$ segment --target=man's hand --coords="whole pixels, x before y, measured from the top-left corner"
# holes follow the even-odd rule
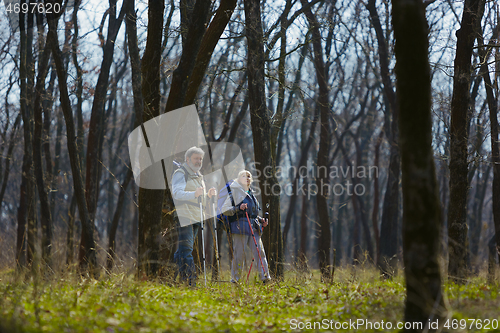
[[[268,224],[268,219],[263,219],[265,218],[260,217],[260,221],[262,225],[262,227],[266,227]]]
[[[198,187],[195,192],[195,198],[198,198],[201,194],[202,196],[204,192],[204,188],[202,187]]]
[[[248,208],[248,204],[244,203],[240,205],[240,210],[244,211],[245,210]]]
[[[217,195],[217,192],[215,188],[213,187],[209,189],[208,194],[209,198],[213,198],[211,197]]]

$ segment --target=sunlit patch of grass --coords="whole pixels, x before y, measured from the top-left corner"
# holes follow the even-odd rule
[[[254,280],[236,285],[224,282],[215,283],[209,282],[205,288],[202,279],[198,280],[198,288],[191,288],[185,285],[164,284],[158,281],[137,281],[134,276],[122,273],[104,277],[99,280],[82,279],[78,276],[67,274],[47,279],[29,279],[17,278],[15,274],[0,274],[0,322],[9,326],[9,331],[16,329],[28,332],[192,332],[291,331],[291,320],[303,322],[320,322],[324,320],[345,321],[360,319],[397,322],[402,320],[405,294],[403,278],[399,277],[388,280],[381,279],[377,270],[365,266],[337,269],[333,281],[321,284],[317,270],[310,273],[288,272],[285,281],[262,285]],[[481,307],[496,305],[494,310],[498,310],[498,285],[484,285],[481,281],[472,281],[468,287],[447,285],[446,290],[451,303],[457,310],[454,318],[466,318],[480,314]],[[483,315],[498,319],[498,314],[482,311]],[[469,306],[477,303],[477,310]]]

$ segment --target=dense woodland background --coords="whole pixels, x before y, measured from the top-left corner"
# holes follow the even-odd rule
[[[73,265],[133,270],[138,265],[148,274],[167,274],[175,244],[170,193],[140,190],[132,179],[126,136],[144,120],[195,102],[208,141],[231,141],[241,146],[246,165],[270,166],[287,171],[310,165],[306,178],[286,171],[270,177],[259,176],[260,183],[281,183],[283,193],[261,197],[265,206],[270,203],[271,225],[263,236],[273,274],[280,276],[288,269],[319,268],[326,279],[334,266],[373,262],[385,275],[392,275],[403,260],[403,208],[395,65],[395,40],[391,15],[392,5],[389,1],[313,0],[260,1],[238,1],[115,1],[76,1],[59,17],[21,16],[20,29],[12,30],[4,6],[0,15],[0,152],[0,269],[26,266],[41,259],[54,271]],[[449,1],[426,0],[421,4],[427,18],[432,102],[432,144],[442,220],[439,248],[451,276],[459,280],[486,268],[489,258],[491,273],[496,259],[494,213],[500,203],[494,188],[499,181],[498,119],[500,63],[500,14],[498,2],[481,0]],[[324,195],[308,190],[313,184],[343,185],[346,190],[342,195]],[[339,168],[338,177],[310,172],[318,167]],[[226,266],[229,255],[225,236],[221,233],[221,257]],[[363,186],[363,195],[347,194],[346,183]],[[208,229],[206,251],[213,253],[213,233]],[[376,166],[377,174],[367,171]],[[214,256],[207,255],[209,265]]]

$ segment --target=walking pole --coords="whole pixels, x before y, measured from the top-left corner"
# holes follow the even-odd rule
[[[212,196],[212,206],[214,217],[214,226],[215,236],[216,254],[217,267],[217,271],[219,274],[220,266],[219,257],[217,233],[217,216],[216,212],[215,207],[216,196]]]
[[[257,251],[260,261],[262,270],[264,271],[264,275],[266,276],[266,272],[264,268],[262,259],[261,257],[259,248],[257,244],[255,236],[253,230],[252,226],[249,219],[248,213],[245,209],[245,212],[250,229],[252,235]]]
[[[204,282],[206,288],[206,276],[205,257],[204,237],[204,229],[203,212],[202,199],[201,194],[198,198],[199,205],[200,209],[200,217],[201,225],[202,245],[202,256],[203,264],[204,278]]]
[[[247,283],[248,283],[249,276],[253,265],[254,259],[255,258],[252,258],[252,262],[248,273],[247,276],[246,284]]]

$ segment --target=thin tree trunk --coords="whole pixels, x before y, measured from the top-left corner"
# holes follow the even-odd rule
[[[316,18],[312,13],[311,9],[308,8],[304,10],[312,35],[312,42],[314,53],[314,63],[319,89],[318,103],[320,110],[320,137],[319,148],[317,156],[317,168],[327,170],[329,163],[330,123],[329,125],[330,117],[329,90],[326,75],[327,75],[323,57],[323,52],[321,42],[320,26]],[[318,189],[318,194],[316,198],[320,226],[318,232],[318,257],[320,269],[323,280],[327,280],[331,278],[330,269],[330,260],[331,238],[327,199],[328,193],[324,193],[323,187],[329,185],[329,179],[326,172],[321,172],[316,179],[316,185]],[[301,0],[302,7],[308,6],[308,0]]]
[[[115,241],[118,225],[125,200],[125,196],[128,185],[132,179],[133,173],[130,167],[127,172],[124,180],[120,188],[120,193],[117,202],[115,212],[113,217],[109,234],[108,254],[106,267],[109,274],[113,267],[115,256]]]
[[[137,18],[135,10],[135,1],[131,0],[126,2],[126,17],[125,21],[126,25],[126,29],[132,74],[132,84],[134,103],[135,118],[134,123],[134,127],[139,126],[143,120],[144,101],[142,93],[142,84],[141,61],[138,45],[137,30],[136,22]],[[132,234],[134,241],[137,235],[138,228],[134,228]],[[133,226],[135,226],[136,219],[134,219]],[[110,270],[109,265],[107,270]]]
[[[162,40],[164,4],[164,0],[153,0],[149,2],[148,17],[147,42],[146,47],[142,61],[142,92],[144,109],[141,121],[145,122],[152,119],[160,114],[160,102],[161,98],[159,89],[160,79],[161,46]],[[164,191],[162,190],[152,190],[141,188],[139,190],[139,209],[138,270],[139,276],[155,276],[159,270],[159,242],[161,213]]]
[[[50,215],[54,221],[55,219],[55,196],[57,184],[57,168],[54,172],[55,166],[51,154],[50,146],[51,132],[50,133],[51,125],[51,114],[54,102],[53,93],[57,75],[54,68],[52,68],[48,86],[42,104],[44,115],[42,149],[45,159],[46,175],[48,187],[50,192],[49,199]],[[55,139],[60,148],[60,129],[57,127],[56,132],[57,133]],[[56,155],[57,166],[58,168],[58,158]],[[57,119],[57,125],[59,127],[59,119]],[[58,153],[60,155],[60,149]]]
[[[33,30],[33,15],[28,13],[27,27],[25,23],[25,15],[21,10],[20,14],[20,84],[21,92],[20,106],[23,123],[24,141],[24,153],[22,169],[22,180],[20,190],[20,196],[18,212],[17,258],[19,263],[23,263],[23,259],[24,255],[26,259],[25,263],[31,265],[36,254],[36,248],[35,244],[36,238],[35,191],[35,187],[32,163],[33,163],[32,138],[33,134],[32,115],[32,107],[33,77],[33,59],[32,52]],[[22,254],[26,249],[26,255]]]
[[[75,212],[76,208],[76,198],[75,194],[73,194],[68,210],[68,222],[66,238],[66,245],[67,249],[66,264],[69,268],[73,264],[74,260],[74,229],[76,216]]]
[[[496,246],[496,233],[488,242],[487,247],[488,245],[488,282],[490,283],[494,283],[495,279],[495,274],[497,265],[496,264],[498,254],[498,250]]]
[[[470,251],[471,263],[475,262],[479,263],[478,257],[479,245],[483,222],[483,209],[484,201],[489,182],[489,178],[491,170],[491,165],[488,165],[486,172],[482,172],[482,183],[477,182],[477,187],[473,205],[473,214],[472,218],[473,222],[470,227]],[[474,264],[476,273],[478,272],[479,266]]]
[[[116,38],[124,16],[126,4],[123,4],[119,15],[120,16],[116,17],[116,0],[109,0],[108,18],[109,22],[107,39],[103,49],[103,58],[100,69],[99,77],[96,85],[90,121],[87,148],[86,159],[85,196],[89,215],[93,224],[94,222],[99,192],[99,186],[101,167],[100,159],[101,161],[102,144],[104,133],[105,104],[108,88],[109,76],[112,63]],[[82,261],[90,245],[85,233],[82,233],[79,255],[79,260]]]
[[[468,192],[468,130],[469,118],[468,109],[470,102],[471,58],[478,25],[481,20],[483,10],[479,9],[484,6],[484,0],[465,0],[461,27],[457,32],[457,48],[454,69],[453,92],[451,103],[450,146],[450,161],[449,165],[450,175],[450,198],[448,214],[448,244],[449,254],[448,273],[456,282],[463,283],[467,273],[467,219],[466,209]]]
[[[37,82],[35,90],[34,107],[34,119],[35,125],[32,146],[33,144],[33,150],[34,170],[40,204],[42,235],[42,259],[46,265],[51,266],[51,251],[53,234],[52,219],[50,213],[50,204],[46,189],[44,177],[42,155],[42,129],[43,125],[42,120],[42,97],[45,91],[44,86],[48,69],[48,64],[50,56],[50,42],[47,41],[39,62]]]
[[[356,209],[357,213],[360,217],[361,224],[363,228],[364,239],[368,256],[372,261],[375,257],[371,235],[367,219],[367,214],[364,203],[361,196],[357,194],[356,188],[360,181],[356,174],[356,176],[352,178],[353,182],[353,193],[352,198],[359,204],[359,209]],[[360,148],[356,137],[353,137],[356,147],[357,162],[356,163],[357,167],[362,166],[361,148]],[[351,171],[355,169],[348,159],[348,165],[352,166],[351,167]]]
[[[494,86],[491,80],[488,67],[487,60],[488,59],[486,50],[480,48],[481,62],[481,70],[485,86],[489,111],[490,119],[491,133],[490,137],[491,141],[491,156],[493,168],[492,201],[493,218],[495,231],[496,252],[500,255],[500,171],[500,155],[499,134],[498,111],[498,98],[496,101],[493,89]],[[496,28],[492,39],[498,38],[500,24]],[[483,46],[482,37],[479,40],[480,47]],[[497,91],[497,99],[498,97],[498,89]]]
[[[67,135],[67,144],[71,167],[72,172],[73,184],[79,210],[79,214],[82,225],[82,235],[84,232],[87,242],[83,254],[79,263],[82,274],[87,270],[92,276],[97,273],[97,267],[96,248],[93,234],[94,230],[93,223],[89,215],[86,202],[78,152],[76,141],[76,135],[71,104],[69,97],[63,60],[61,51],[58,46],[57,27],[57,19],[52,19],[48,18],[49,30],[47,37],[47,41],[51,43],[52,52],[56,68],[59,83],[61,106],[65,120]]]
[[[380,70],[384,91],[387,100],[386,107],[389,115],[386,119],[386,134],[390,147],[390,158],[387,183],[384,199],[380,235],[380,257],[378,261],[383,274],[387,276],[392,276],[396,269],[398,242],[397,232],[398,228],[399,212],[399,194],[400,166],[398,122],[398,107],[392,81],[390,77],[389,64],[389,53],[387,44],[376,7],[375,0],[369,0],[367,4],[371,22],[375,30],[378,44],[378,50],[380,66]],[[392,115],[392,121],[389,119]]]
[[[344,234],[342,231],[342,225],[346,220],[344,217],[347,210],[347,204],[343,202],[345,202],[345,194],[342,194],[339,201],[338,214],[335,235],[335,249],[337,256],[337,263],[336,261],[337,267],[341,265],[343,255],[346,251],[343,249],[345,248],[342,242],[343,237],[348,239],[348,229],[344,236]]]
[[[9,145],[7,149],[7,153],[6,155],[3,175],[2,180],[2,186],[0,192],[0,208],[4,197],[6,190],[10,172],[10,164],[12,159],[14,148],[16,143],[17,131],[21,121],[21,113],[18,113],[18,116],[16,118],[10,134]]]
[[[283,246],[280,222],[280,189],[276,174],[276,160],[274,155],[276,151],[271,139],[271,120],[266,105],[264,70],[264,57],[263,36],[260,6],[260,2],[256,0],[244,0],[246,34],[248,47],[247,56],[248,86],[251,123],[254,146],[254,153],[256,164],[260,172],[259,182],[261,187],[263,205],[265,209],[269,207],[270,222],[269,227],[265,228],[262,238],[267,253],[271,275],[275,278],[282,279],[284,274],[283,265]],[[271,167],[271,172],[263,172]]]
[[[378,224],[380,198],[378,177],[374,177],[374,193],[372,215],[372,222],[375,236],[376,250],[375,256],[374,260],[377,267],[379,265],[380,249],[380,236]],[[377,139],[375,146],[375,150],[374,165],[377,171],[379,168],[380,144],[381,145],[384,133],[382,131]]]
[[[297,261],[299,270],[306,272],[308,271],[308,261],[306,252],[307,242],[307,218],[308,214],[307,213],[309,201],[305,195],[302,198],[302,210],[300,218],[300,246],[299,251],[297,257]],[[304,178],[305,183],[307,186],[307,178]],[[298,239],[295,240],[298,241]]]
[[[76,0],[75,3],[72,15],[72,22],[74,31],[73,36],[71,43],[72,51],[72,60],[75,67],[76,73],[76,93],[77,103],[76,107],[77,129],[77,139],[76,144],[79,151],[78,152],[81,165],[80,166],[81,170],[83,170],[85,163],[84,145],[83,112],[82,108],[83,100],[83,71],[78,61],[78,57],[77,46],[79,36],[78,13],[79,7],[80,9],[81,0]]]

